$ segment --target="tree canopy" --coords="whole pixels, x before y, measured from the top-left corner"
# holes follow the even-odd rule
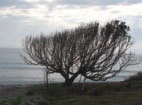
[[[60,32],[56,32],[55,34],[51,35],[42,35],[34,37],[32,36],[27,36],[24,41],[24,52],[25,50],[24,58],[27,63],[37,65],[45,66],[47,70],[45,71],[48,73],[59,73],[65,80],[65,86],[70,86],[73,82],[78,76],[82,76],[87,79],[94,80],[94,81],[105,80],[114,76],[121,71],[126,69],[127,66],[135,64],[134,61],[136,60],[134,55],[132,52],[128,52],[129,48],[133,45],[133,41],[131,37],[128,33],[130,29],[125,23],[118,20],[114,20],[110,22],[109,22],[102,26],[97,22],[91,23],[86,25],[82,25],[74,29],[67,30]]]

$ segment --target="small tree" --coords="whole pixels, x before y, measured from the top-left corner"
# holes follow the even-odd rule
[[[24,56],[25,61],[30,64],[45,66],[47,69],[47,74],[50,73],[59,73],[65,80],[64,85],[66,86],[70,86],[76,78],[80,75],[88,79],[96,81],[103,80],[105,80],[114,76],[121,71],[126,69],[126,67],[135,63],[134,61],[136,60],[134,56],[135,55],[130,52],[129,54],[127,51],[133,44],[132,37],[128,34],[129,28],[125,23],[126,22],[121,22],[117,20],[115,20],[110,22],[103,26],[100,26],[98,22],[93,23],[82,26],[80,26],[72,30],[66,30],[62,32],[58,32],[53,35],[45,36],[41,35],[37,37],[27,36],[24,41],[24,50],[26,54]]]

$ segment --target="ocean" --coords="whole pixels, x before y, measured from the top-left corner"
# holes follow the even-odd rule
[[[44,83],[44,67],[37,66],[31,65],[26,64],[20,55],[22,53],[22,49],[14,48],[0,48],[0,85],[20,85],[31,84],[35,84]],[[135,65],[137,66],[130,67],[126,70],[118,74],[117,76],[110,79],[107,81],[122,81],[128,78],[132,75],[135,75],[137,72],[142,70],[142,65]],[[49,75],[49,82],[52,83],[58,82],[62,82],[65,80],[58,74],[52,74],[54,75]]]

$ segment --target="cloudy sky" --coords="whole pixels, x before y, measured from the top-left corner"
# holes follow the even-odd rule
[[[47,34],[56,32],[64,29],[73,28],[79,25],[80,24],[82,24],[94,21],[98,21],[102,23],[104,23],[113,19],[117,19],[125,21],[131,28],[130,34],[132,35],[136,42],[134,47],[136,52],[138,53],[142,53],[142,0],[0,0],[0,47],[11,47],[9,48],[21,47],[21,42],[24,37],[28,35],[37,35],[42,32],[43,33]]]

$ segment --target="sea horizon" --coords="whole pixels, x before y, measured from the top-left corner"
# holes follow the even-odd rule
[[[26,64],[20,55],[22,53],[22,49],[20,48],[0,48],[0,85],[18,85],[33,84],[37,84],[44,83],[44,67],[31,65]],[[140,69],[142,66],[142,65],[136,65],[133,67],[128,67],[128,70],[126,70],[120,73],[115,77],[112,78],[108,80],[109,82],[122,81],[128,78],[130,77],[128,76],[135,75],[138,71],[142,71]],[[63,82],[64,80],[60,75],[56,74],[51,74],[53,75],[49,75],[49,83],[56,83]],[[77,79],[75,82],[76,82],[79,80]],[[88,81],[91,82],[93,81]]]

